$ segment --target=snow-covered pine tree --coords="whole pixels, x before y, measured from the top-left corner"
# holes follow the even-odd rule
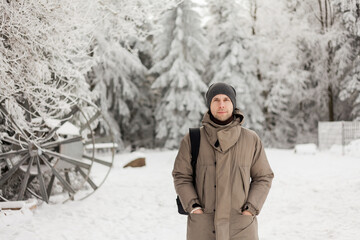
[[[306,39],[303,40],[309,48],[305,51],[309,54],[308,62],[310,73],[310,78],[313,84],[310,86],[309,91],[313,93],[313,97],[316,101],[314,110],[326,114],[321,114],[318,120],[333,121],[338,120],[335,109],[338,99],[337,97],[339,92],[339,80],[336,75],[337,67],[338,67],[334,58],[338,48],[336,41],[337,36],[343,34],[337,30],[339,30],[338,23],[335,18],[335,14],[333,10],[333,4],[327,0],[323,0],[316,3],[307,3],[311,8],[310,14],[307,17],[310,26],[312,30],[312,34]],[[348,56],[342,56],[344,61]],[[312,113],[313,109],[306,109]],[[301,7],[305,8],[306,4]]]
[[[150,14],[155,16],[168,7],[174,5],[174,1],[156,1],[158,2],[145,1],[139,2],[130,0],[122,1],[117,1],[107,0],[100,3],[97,9],[96,16],[93,20],[96,26],[94,36],[93,47],[93,57],[97,60],[97,64],[88,75],[88,80],[92,86],[93,93],[97,93],[98,100],[105,116],[110,123],[118,143],[121,148],[131,145],[152,147],[153,133],[153,121],[151,107],[152,101],[149,89],[151,84],[144,74],[148,71],[138,57],[140,47],[142,52],[146,52],[147,48],[151,50],[151,44],[147,44],[146,38],[150,33]]]
[[[359,52],[358,37],[356,33],[356,1],[333,1],[323,0],[316,3],[308,2],[300,6],[304,9],[308,9],[309,14],[302,19],[306,19],[310,28],[310,34],[304,35],[302,54],[306,56],[307,61],[304,61],[304,65],[309,73],[309,79],[311,84],[305,90],[309,92],[308,97],[315,101],[312,105],[303,110],[312,116],[317,115],[313,122],[306,122],[310,131],[316,132],[318,121],[325,121],[348,120],[352,119],[349,115],[351,102],[356,100],[356,88],[352,90],[352,94],[346,95],[344,91],[340,94],[341,88],[346,89],[351,80],[356,73],[356,60]],[[352,12],[348,7],[353,7]],[[344,5],[349,6],[344,9]],[[339,94],[343,98],[339,98]]]
[[[342,103],[339,98],[340,86],[345,83],[344,79],[351,79],[350,74],[354,67],[357,49],[354,39],[344,26],[341,13],[336,6],[335,2],[326,0],[317,2],[307,1],[289,0],[285,6],[282,16],[288,16],[289,29],[282,27],[280,36],[284,41],[281,48],[281,61],[273,66],[281,67],[275,72],[276,79],[281,79],[281,75],[286,78],[288,88],[292,90],[286,98],[289,103],[286,111],[279,115],[283,117],[290,113],[290,123],[280,124],[280,128],[292,126],[296,134],[293,142],[303,142],[316,141],[316,137],[318,121],[348,120],[347,113],[351,111],[346,103]],[[266,101],[266,107],[273,97],[271,94],[272,88],[267,89],[271,89]],[[350,99],[354,101],[356,93],[353,89]],[[285,119],[279,118],[280,123]],[[292,47],[286,50],[287,46]]]
[[[298,71],[297,64],[297,53],[296,38],[298,29],[294,29],[295,24],[291,24],[291,15],[287,9],[284,2],[270,1],[272,2],[264,2],[258,5],[257,14],[257,25],[256,38],[258,49],[259,67],[261,74],[264,100],[263,111],[265,119],[264,134],[264,141],[267,146],[278,147],[287,147],[295,142],[296,134],[296,130],[294,122],[292,118],[292,102],[301,97],[301,83],[304,76]]]
[[[156,97],[149,90],[153,81],[153,77],[146,75],[141,75],[141,76],[134,78],[134,84],[138,87],[140,94],[137,101],[133,102],[129,102],[131,119],[130,123],[127,127],[123,128],[123,135],[124,141],[130,143],[133,149],[142,147],[153,148],[155,143],[155,122],[153,112],[155,108]],[[152,66],[152,50],[153,50],[151,42],[152,37],[151,35],[145,39],[134,37],[130,42],[131,49],[136,52],[142,64],[148,69]],[[147,31],[151,32],[152,23],[142,27],[147,29]]]
[[[94,55],[99,59],[97,65],[93,67],[90,80],[95,87],[94,87],[93,91],[98,93],[101,108],[106,117],[110,122],[117,141],[122,149],[124,145],[121,138],[122,129],[121,131],[121,126],[128,127],[130,117],[130,108],[129,103],[137,102],[140,95],[139,89],[134,82],[134,78],[144,78],[145,69],[136,55],[131,53],[118,42],[113,40],[106,40],[102,37],[98,36],[96,38],[96,44],[94,48]]]
[[[300,1],[294,0],[287,1],[268,1],[258,4],[257,13],[257,25],[255,38],[258,48],[257,50],[263,90],[264,102],[263,110],[265,118],[265,134],[264,141],[267,146],[278,147],[291,147],[303,134],[304,127],[306,128],[316,115],[316,111],[310,116],[302,110],[310,106],[313,102],[312,98],[309,98],[310,92],[306,90],[308,85],[310,85],[308,72],[304,66],[307,60],[306,55],[302,54],[302,44],[304,36],[311,36],[308,29],[307,21],[303,20],[306,13],[303,9],[299,8]]]
[[[257,49],[253,29],[255,23],[253,13],[236,1],[228,0],[209,0],[210,18],[209,22],[207,23],[208,37],[211,44],[210,62],[208,66],[207,81],[211,83],[222,82],[228,83],[234,87],[237,93],[237,106],[245,115],[245,125],[261,133],[263,129],[264,116],[262,110],[263,98],[261,95],[262,87],[259,76]]]
[[[154,45],[155,43],[154,55],[155,63],[150,72],[159,75],[151,87],[157,90],[160,98],[154,113],[156,122],[156,137],[159,141],[160,145],[170,149],[178,146],[182,137],[188,132],[188,128],[199,126],[202,115],[206,109],[204,102],[204,93],[207,89],[206,84],[201,80],[201,75],[204,70],[204,66],[207,60],[207,44],[201,24],[199,14],[192,9],[195,5],[191,0],[185,0],[176,7],[164,12],[160,18],[158,23],[163,27],[162,32],[154,35]]]
[[[360,120],[360,1],[350,1],[346,3],[339,1],[338,2],[336,10],[338,11],[341,19],[340,21],[342,29],[344,29],[343,34],[338,37],[338,41],[341,48],[335,56],[335,60],[344,58],[346,56],[346,63],[340,62],[339,67],[338,74],[341,80],[340,87],[340,95],[339,95],[341,102],[338,109],[341,113],[342,120]]]

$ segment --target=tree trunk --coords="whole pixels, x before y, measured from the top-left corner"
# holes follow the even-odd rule
[[[257,12],[257,0],[249,0],[250,2],[250,14],[253,20],[252,31],[252,35],[255,36],[256,34],[256,30]],[[262,80],[262,74],[259,67],[259,60],[257,57],[256,62],[256,75],[259,82],[263,81]]]
[[[325,2],[325,27],[327,31],[328,28],[328,4],[327,0],[323,1]]]
[[[257,18],[257,4],[256,0],[249,0],[250,2],[250,14],[253,19],[252,32],[253,37],[255,34],[256,36],[256,31],[255,27]]]
[[[322,5],[321,0],[318,0],[320,15],[320,21],[322,28],[323,32],[324,30],[324,23],[323,16]]]
[[[328,87],[328,95],[329,99],[328,103],[329,117],[329,121],[333,122],[335,118],[334,117],[334,99],[332,87],[330,84]]]

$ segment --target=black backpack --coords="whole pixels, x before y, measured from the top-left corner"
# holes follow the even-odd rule
[[[196,175],[196,168],[197,160],[199,152],[200,142],[200,128],[190,128],[189,131],[191,147],[191,164],[193,171],[193,181],[194,189],[196,186],[196,181],[195,183]],[[177,197],[176,201],[178,208],[178,213],[184,215],[188,215],[189,213],[185,211],[178,196]]]

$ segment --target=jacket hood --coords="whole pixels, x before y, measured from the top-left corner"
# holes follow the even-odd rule
[[[234,145],[237,141],[240,135],[241,129],[241,125],[244,120],[244,116],[239,109],[235,109],[234,113],[234,117],[235,117],[233,121],[226,125],[220,125],[215,123],[211,120],[209,112],[205,113],[204,118],[203,116],[202,124],[204,127],[207,138],[212,147],[221,152],[225,152]],[[219,144],[216,144],[217,140]]]

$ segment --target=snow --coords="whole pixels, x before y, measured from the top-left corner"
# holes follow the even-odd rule
[[[178,214],[175,201],[176,195],[173,186],[171,173],[176,151],[145,151],[141,152],[146,158],[146,167],[138,168],[122,168],[126,163],[134,159],[136,154],[120,154],[116,155],[114,167],[104,185],[90,197],[82,201],[69,201],[64,204],[43,204],[37,207],[33,212],[8,216],[0,215],[0,239],[25,240],[41,240],[86,239],[90,240],[107,239],[134,240],[167,239],[182,240],[186,239],[186,217]],[[360,200],[360,159],[346,155],[328,152],[317,152],[311,155],[295,154],[293,150],[266,149],[267,154],[275,175],[271,191],[258,218],[260,239],[265,240],[321,240],[325,239],[354,240],[360,233]]]
[[[350,142],[350,144],[345,147],[345,149],[346,153],[350,155],[351,156],[355,157],[359,157],[360,159],[360,150],[359,152],[360,146],[360,139],[356,139],[358,140],[354,140]]]
[[[300,154],[315,154],[317,150],[317,146],[314,144],[299,144],[295,146],[294,151],[295,153]]]
[[[36,207],[37,201],[36,199],[29,199],[26,201],[16,201],[0,202],[0,210],[9,209],[30,209],[34,207]]]
[[[337,144],[332,145],[329,150],[332,153],[339,154],[343,154],[351,156],[360,158],[360,139],[358,139],[351,141],[349,144],[344,146]]]
[[[0,227],[6,224],[6,225],[10,226],[11,225],[16,225],[22,222],[30,221],[34,213],[30,210],[36,209],[37,199],[29,199],[25,201],[16,201],[4,202],[0,202]],[[13,209],[20,209],[15,211]]]

